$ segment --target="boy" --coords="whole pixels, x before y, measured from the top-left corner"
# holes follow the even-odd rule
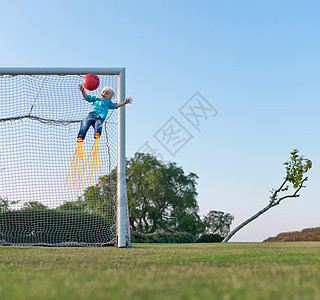
[[[80,128],[77,138],[77,143],[82,143],[90,126],[94,126],[94,136],[96,139],[100,137],[102,130],[102,125],[107,116],[109,109],[116,109],[125,105],[132,102],[132,97],[127,97],[124,102],[118,103],[114,103],[110,100],[114,95],[114,90],[110,87],[104,87],[101,92],[100,97],[87,95],[82,85],[79,85],[79,89],[81,92],[84,99],[85,100],[93,103],[88,115],[82,122]]]

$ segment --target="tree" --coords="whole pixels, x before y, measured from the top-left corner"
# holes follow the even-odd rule
[[[148,218],[151,218],[157,221],[154,223],[160,222],[161,216],[161,211],[154,209],[149,203],[149,199],[152,198],[149,186],[151,181],[150,177],[154,177],[155,170],[159,168],[161,164],[154,156],[137,153],[136,152],[135,157],[127,161],[126,168],[127,191],[130,220],[130,225],[132,230],[144,233],[145,232],[150,232],[149,227],[152,226]]]
[[[203,219],[203,220],[205,227],[205,233],[208,234],[214,234],[218,235],[222,237],[226,237],[230,231],[230,227],[233,220],[234,220],[234,216],[228,213],[226,213],[219,211],[215,211],[211,210]]]
[[[195,236],[196,236],[200,233],[202,233],[204,228],[204,224],[200,218],[197,214],[187,214],[180,219],[179,222],[177,229],[178,232],[186,232],[190,233]]]
[[[222,242],[227,242],[232,236],[245,226],[273,207],[278,206],[282,200],[289,198],[295,198],[301,196],[298,194],[302,187],[305,187],[304,184],[308,179],[308,177],[304,177],[304,174],[312,167],[312,163],[310,159],[306,159],[302,156],[299,156],[297,148],[291,152],[290,160],[284,163],[286,171],[286,175],[283,182],[278,189],[272,189],[269,203],[266,207],[261,210],[247,220],[242,223],[228,234],[226,238]],[[290,183],[294,190],[291,194],[287,194],[283,195],[283,193],[289,191]],[[280,194],[284,196],[280,197]]]
[[[65,202],[61,205],[56,208],[56,210],[63,212],[85,212],[86,210],[85,204],[83,200],[79,198],[77,201],[69,201]]]
[[[98,183],[85,189],[83,195],[79,196],[77,201],[69,201],[65,202],[56,209],[59,211],[67,211],[93,213],[100,216],[104,217],[108,217],[108,215],[113,214],[113,216],[115,212],[117,184],[116,177],[117,179],[117,169],[115,168],[109,174],[99,177]]]
[[[193,173],[185,174],[182,168],[173,163],[163,163],[150,154],[136,153],[134,157],[127,162],[127,168],[126,172],[127,180],[127,188],[130,217],[130,225],[133,230],[144,233],[151,233],[157,231],[176,231],[187,230],[195,232],[200,220],[198,213],[199,208],[196,199],[197,195],[196,188],[198,176]]]
[[[10,211],[10,205],[14,205],[19,203],[19,201],[11,201],[5,198],[0,197],[0,213],[4,213]]]
[[[37,201],[29,201],[31,202],[24,203],[23,207],[19,210],[26,211],[34,210],[37,211],[41,211],[48,210],[49,208],[43,204]]]
[[[216,231],[220,233],[228,230],[233,219],[232,215],[219,212],[215,212],[220,216],[213,220],[213,211],[204,223],[198,215],[199,208],[196,200],[197,194],[196,188],[198,176],[193,173],[185,174],[182,168],[177,166],[176,163],[163,163],[150,154],[136,153],[134,157],[126,162],[126,176],[130,226],[133,231],[143,233],[166,232],[188,232],[195,236],[206,232],[212,232]],[[116,178],[117,170],[115,167],[109,174],[100,177],[97,185],[88,187],[82,196],[75,202],[66,202],[58,207],[57,210],[62,211],[82,211],[96,214],[105,217],[109,214],[115,211],[115,205],[117,186]],[[213,224],[215,220],[219,224]]]
[[[108,218],[108,215],[115,213],[116,191],[116,180],[107,180],[107,178],[117,178],[114,176],[110,175],[106,175],[99,178],[97,185],[88,187],[85,191],[82,197],[78,201],[83,204],[84,211],[96,214],[106,218]],[[116,169],[111,172],[113,174],[116,170]]]

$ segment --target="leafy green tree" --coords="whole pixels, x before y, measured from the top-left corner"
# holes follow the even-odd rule
[[[159,202],[160,209],[153,209],[149,202],[152,193],[150,188],[148,187],[156,169],[160,168],[160,162],[152,156],[137,153],[134,157],[127,162],[126,174],[128,202],[130,219],[130,225],[132,230],[144,233],[151,232],[150,228],[153,224],[148,220],[151,218],[159,223],[161,220],[161,212],[166,208],[164,203],[162,206]]]
[[[82,212],[93,213],[103,217],[107,217],[110,213],[114,215],[115,211],[116,193],[116,168],[110,174],[99,178],[97,185],[86,188],[83,195],[79,197],[77,201],[67,201],[55,209],[59,211],[78,212]]]
[[[23,207],[19,210],[23,211],[27,211],[31,210],[40,211],[48,210],[49,208],[43,204],[37,201],[29,201],[31,202],[24,203]]]
[[[134,157],[127,162],[127,169],[126,173],[127,179],[127,189],[130,214],[130,224],[132,229],[144,233],[151,233],[157,231],[176,231],[184,229],[188,229],[194,232],[196,231],[195,226],[200,219],[198,215],[198,205],[196,199],[197,195],[196,188],[198,176],[193,173],[185,174],[182,168],[173,163],[165,164],[149,154],[136,153]],[[187,227],[188,219],[190,223]]]
[[[80,198],[76,201],[68,201],[64,203],[58,207],[57,208],[58,211],[71,212],[85,212],[86,210],[85,202]]]
[[[164,163],[158,160],[152,155],[140,153],[136,153],[134,157],[126,161],[126,171],[127,191],[130,221],[130,226],[132,230],[142,233],[167,232],[187,232],[193,235],[198,235],[205,232],[207,226],[207,232],[213,232],[212,227],[223,228],[227,224],[227,219],[223,219],[220,215],[219,224],[213,225],[213,219],[208,217],[204,223],[198,215],[199,208],[196,200],[197,194],[196,188],[198,176],[193,173],[185,174],[182,168],[173,163]],[[117,171],[116,168],[110,172],[111,173],[99,178],[98,185],[87,188],[82,196],[75,202],[66,202],[56,209],[60,211],[81,211],[93,213],[105,217],[111,213],[115,214],[115,204],[117,185],[116,179]],[[221,226],[222,219],[224,223]]]
[[[208,234],[214,234],[218,235],[222,237],[226,237],[230,231],[230,227],[233,220],[234,220],[234,216],[228,213],[226,213],[219,211],[215,211],[211,210],[203,219],[203,222],[205,226],[205,233]]]
[[[99,215],[103,217],[107,217],[111,212],[115,213],[116,189],[115,191],[116,182],[114,182],[106,180],[108,176],[106,175],[103,177],[99,178],[99,183],[95,186],[88,187],[85,191],[82,197],[83,204],[85,209],[85,211]]]
[[[307,187],[303,185],[308,179],[308,177],[303,175],[313,166],[311,160],[307,159],[306,160],[303,156],[299,156],[297,148],[291,152],[290,160],[284,163],[286,171],[286,175],[283,182],[278,189],[272,189],[270,198],[269,203],[266,207],[261,210],[247,220],[242,223],[228,234],[226,238],[222,242],[227,242],[232,236],[245,226],[273,207],[279,205],[282,200],[289,198],[295,198],[301,196],[298,194],[302,187]],[[292,184],[293,192],[289,194],[282,194],[288,191],[290,187]]]
[[[10,205],[14,205],[20,202],[18,201],[11,201],[6,198],[1,198],[0,196],[0,213],[2,213],[10,211]]]
[[[177,230],[179,232],[186,232],[190,233],[195,236],[197,236],[201,233],[202,233],[205,227],[204,224],[200,218],[197,214],[187,214],[180,219],[179,222]]]

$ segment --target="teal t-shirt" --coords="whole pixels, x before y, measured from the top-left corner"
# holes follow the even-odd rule
[[[95,96],[88,95],[88,97],[83,99],[89,102],[93,102],[91,109],[89,112],[89,114],[93,114],[94,116],[99,117],[104,120],[107,116],[109,108],[110,109],[116,109],[116,103],[115,103],[110,100],[108,100]]]

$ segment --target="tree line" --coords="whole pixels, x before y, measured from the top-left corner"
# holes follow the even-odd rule
[[[165,163],[157,159],[153,155],[141,153],[136,153],[134,157],[127,160],[126,169],[127,193],[131,230],[145,234],[157,232],[187,232],[195,236],[208,235],[217,235],[221,237],[226,237],[230,230],[230,226],[234,218],[231,214],[219,211],[211,210],[206,216],[200,217],[199,212],[199,207],[197,201],[197,182],[198,176],[194,173],[185,174],[182,168],[173,162]],[[55,210],[69,212],[82,212],[93,213],[101,216],[107,218],[111,213],[115,214],[115,202],[113,197],[116,193],[116,168],[111,173],[100,178],[97,185],[88,187],[84,192],[82,196],[79,196],[77,201],[68,201],[57,207]],[[31,201],[24,204],[20,210],[39,210],[37,211],[50,210],[46,205],[36,201]],[[14,204],[6,199],[0,198],[0,211],[3,212],[9,210],[10,204]]]

